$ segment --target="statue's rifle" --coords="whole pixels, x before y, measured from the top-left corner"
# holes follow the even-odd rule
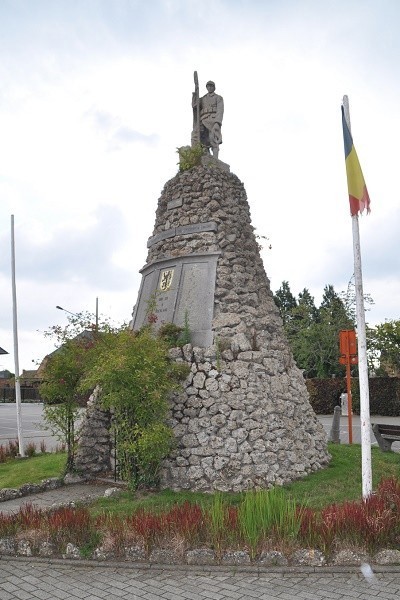
[[[195,125],[196,131],[197,143],[200,144],[200,106],[199,89],[198,76],[197,71],[194,72],[195,94],[195,100],[196,114]]]

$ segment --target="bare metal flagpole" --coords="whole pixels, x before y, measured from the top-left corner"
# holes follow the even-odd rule
[[[15,250],[14,227],[14,215],[11,215],[11,257],[12,279],[13,318],[14,350],[15,378],[15,390],[16,402],[17,422],[17,426],[19,449],[19,454],[21,457],[25,457],[22,427],[21,402],[21,394],[20,385],[19,366],[18,343],[17,312],[16,287],[15,268]]]
[[[369,388],[367,354],[365,316],[362,271],[360,239],[358,214],[354,214],[352,218],[354,269],[356,300],[356,309],[358,352],[359,385],[360,391],[360,415],[361,437],[362,469],[362,494],[364,499],[368,498],[372,493],[371,439],[371,430],[369,400]],[[350,132],[351,130],[348,95],[343,96],[344,115]]]

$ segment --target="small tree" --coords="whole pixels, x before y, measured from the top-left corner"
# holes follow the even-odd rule
[[[52,326],[43,334],[55,340],[57,348],[54,352],[45,358],[40,368],[42,383],[40,387],[40,394],[46,403],[44,409],[44,418],[46,427],[61,441],[67,445],[67,472],[73,471],[77,432],[76,425],[79,414],[79,405],[86,402],[79,388],[80,381],[84,374],[90,367],[91,361],[95,359],[95,350],[102,333],[115,331],[106,318],[96,325],[92,322],[93,314],[82,312],[74,315],[68,315],[68,324],[63,327],[58,325]]]
[[[66,471],[73,471],[76,442],[76,423],[79,412],[79,400],[81,396],[78,390],[78,385],[88,361],[88,352],[93,346],[93,341],[84,336],[67,341],[48,358],[42,373],[43,382],[40,386],[40,394],[46,402],[44,409],[44,419],[47,427],[62,441],[66,443],[67,451],[67,462]]]

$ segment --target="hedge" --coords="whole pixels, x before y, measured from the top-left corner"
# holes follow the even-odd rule
[[[400,378],[396,377],[375,377],[369,379],[370,410],[370,414],[374,415],[393,416],[400,416]],[[333,378],[331,379],[308,379],[305,381],[310,397],[310,402],[316,414],[333,414],[334,407],[340,404],[340,395],[346,391],[346,380],[343,378]],[[354,413],[359,415],[359,383],[358,378],[352,378],[352,404]]]

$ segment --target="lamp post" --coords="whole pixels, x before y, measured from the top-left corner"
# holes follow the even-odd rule
[[[77,314],[70,311],[58,305],[57,304],[56,309],[57,309],[61,310],[70,314],[77,317],[79,316]]]
[[[95,330],[97,333],[98,329],[98,297],[96,297],[96,302],[95,321]],[[68,313],[74,316],[79,318],[79,315],[62,307],[58,305],[55,308]]]

